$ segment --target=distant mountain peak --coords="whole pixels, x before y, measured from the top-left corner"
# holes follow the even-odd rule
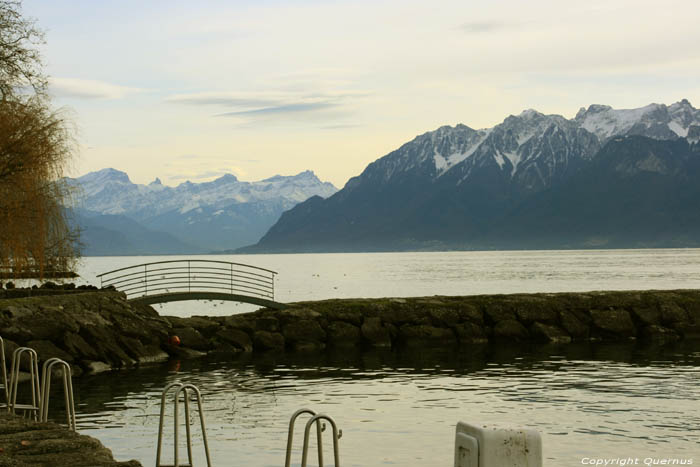
[[[301,172],[291,178],[310,178],[317,179],[317,177],[314,172],[313,170],[306,170],[302,172]]]
[[[300,181],[304,180],[322,183],[320,180],[312,170],[306,170],[292,176],[275,175],[261,181],[266,182],[276,182],[284,180],[295,180]]]
[[[232,174],[227,173],[218,178],[213,181],[216,183],[231,183],[236,182],[238,181],[237,177]]]
[[[640,108],[626,109],[614,109],[610,106],[592,105],[586,110],[582,109],[578,112],[574,120],[583,128],[595,134],[603,143],[614,136],[642,135],[657,139],[686,138],[692,125],[700,125],[700,111],[694,108],[687,99],[683,100],[669,106],[663,104],[653,103]]]
[[[114,181],[124,183],[132,183],[127,173],[113,168],[105,168],[88,174],[83,177],[89,176],[95,180],[101,180],[103,183],[107,181]]]
[[[518,117],[528,119],[536,117],[543,116],[543,114],[534,109],[529,108],[522,111],[518,116]]]

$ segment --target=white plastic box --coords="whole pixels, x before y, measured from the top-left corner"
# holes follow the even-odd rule
[[[455,467],[542,467],[542,446],[540,434],[535,430],[516,427],[488,425],[477,426],[462,422],[458,422],[456,429],[455,450]]]

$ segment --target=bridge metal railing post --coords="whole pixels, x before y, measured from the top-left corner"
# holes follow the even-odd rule
[[[147,268],[147,264],[144,264],[144,278],[145,288],[144,295],[147,295],[148,293],[148,287]]]

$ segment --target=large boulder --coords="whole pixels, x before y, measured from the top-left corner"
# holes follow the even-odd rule
[[[252,352],[253,348],[253,344],[249,335],[244,331],[240,329],[226,328],[222,328],[216,333],[216,337],[224,342],[230,344],[244,352]]]
[[[636,336],[636,328],[628,311],[621,309],[612,308],[607,310],[593,309],[590,312],[596,330],[596,334],[602,337],[613,337],[628,338]]]
[[[518,321],[514,319],[506,319],[496,323],[493,329],[493,334],[494,338],[502,340],[504,339],[520,341],[527,340],[529,336],[528,330]]]
[[[372,347],[391,347],[392,343],[392,338],[390,329],[382,324],[382,320],[377,317],[365,317],[365,318],[361,327],[362,338]]]
[[[327,340],[329,346],[349,346],[356,345],[361,342],[362,337],[360,328],[354,325],[344,321],[334,321],[329,324],[327,330]]]
[[[285,339],[286,344],[297,350],[319,350],[325,348],[326,337],[326,333],[315,319],[309,319],[303,318],[296,321],[288,320],[282,329],[282,333]],[[314,315],[305,314],[301,316],[310,317]]]
[[[285,339],[283,335],[277,332],[273,332],[262,330],[254,332],[253,340],[254,350],[259,351],[280,351],[285,349]]]

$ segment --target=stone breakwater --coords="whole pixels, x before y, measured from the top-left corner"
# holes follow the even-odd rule
[[[478,296],[363,299],[344,299],[294,303],[286,310],[261,309],[255,312],[222,317],[200,317],[182,318],[161,316],[149,306],[131,304],[118,292],[97,292],[0,300],[0,335],[5,339],[7,353],[19,344],[35,348],[41,360],[58,356],[73,365],[75,373],[95,372],[176,358],[192,358],[211,353],[231,354],[294,351],[320,351],[327,348],[357,347],[372,348],[397,348],[405,346],[448,347],[474,344],[524,342],[565,343],[577,341],[609,341],[634,340],[661,343],[700,338],[700,290],[650,291],[491,295]],[[172,336],[179,337],[180,345],[172,345]]]
[[[165,361],[170,357],[164,349],[168,340],[171,326],[169,322],[150,307],[130,304],[121,293],[101,291],[10,299],[0,299],[0,335],[5,341],[5,352],[9,357],[17,346],[27,346],[35,349],[41,361],[54,357],[60,358],[71,364],[74,376],[85,372],[95,372],[152,362]]]
[[[143,467],[138,461],[119,462],[115,461],[110,450],[103,446],[97,439],[76,433],[54,423],[40,423],[8,414],[4,411],[0,411],[0,467],[17,467],[34,466],[57,467]]]

